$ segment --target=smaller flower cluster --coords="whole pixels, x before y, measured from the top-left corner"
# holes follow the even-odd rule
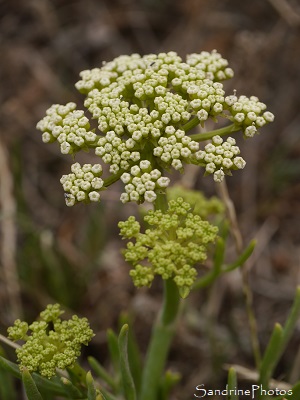
[[[214,82],[210,79],[206,79],[198,84],[193,83],[189,84],[187,88],[187,92],[191,100],[190,104],[194,112],[201,123],[203,123],[210,117],[214,118],[219,115],[223,112],[224,96],[225,92],[223,89],[223,85],[219,82]]]
[[[126,239],[135,239],[127,244],[127,248],[124,252],[126,261],[130,262],[134,267],[130,272],[134,283],[137,287],[146,286],[150,286],[156,274],[161,276],[164,279],[173,279],[178,286],[180,295],[183,297],[187,296],[196,278],[197,272],[194,266],[206,260],[208,248],[209,244],[215,240],[218,229],[207,221],[203,221],[199,216],[190,211],[191,207],[189,203],[184,202],[182,198],[169,201],[168,206],[168,210],[164,213],[159,210],[156,211],[150,210],[144,218],[145,222],[151,227],[143,233],[140,233],[140,225],[132,215],[127,221],[123,221],[119,223],[120,233]]]
[[[37,129],[43,132],[42,139],[44,143],[50,143],[57,141],[60,145],[61,154],[72,154],[77,152],[81,149],[86,149],[97,141],[97,135],[92,131],[90,129],[90,124],[88,118],[84,116],[84,111],[80,110],[76,110],[76,103],[71,102],[64,105],[60,105],[56,104],[51,106],[46,112],[47,115],[36,125]]]
[[[193,141],[190,137],[186,135],[184,131],[179,129],[177,130],[172,126],[167,126],[165,130],[166,136],[161,137],[158,141],[158,146],[153,149],[153,155],[159,158],[163,163],[164,167],[171,165],[174,169],[179,170],[183,170],[183,162],[188,162],[192,154],[196,153],[199,149],[199,143]]]
[[[152,169],[150,161],[146,160],[141,160],[139,165],[135,165],[130,168],[130,173],[125,172],[121,175],[121,179],[125,186],[125,192],[121,194],[120,200],[124,203],[131,201],[134,201],[138,203],[141,203],[145,201],[154,202],[157,196],[156,192],[158,191],[163,192],[170,182],[170,179],[166,177],[161,177],[161,172],[157,169]]]
[[[265,111],[267,107],[264,103],[260,102],[258,98],[254,96],[252,96],[249,98],[243,95],[239,97],[235,95],[225,97],[225,108],[229,110],[231,115],[231,120],[236,124],[241,126],[244,133],[245,137],[253,137],[258,131],[262,127],[266,124],[274,121],[274,116],[270,111]]]
[[[226,174],[231,176],[231,170],[243,169],[245,167],[246,163],[242,157],[237,155],[240,154],[240,150],[238,146],[236,146],[236,142],[234,138],[228,137],[225,143],[223,140],[218,134],[212,138],[212,142],[206,145],[204,149],[199,151],[195,154],[195,163],[202,166],[205,166],[206,174],[214,174],[214,182],[221,182]]]
[[[131,162],[138,162],[140,159],[140,153],[134,150],[137,143],[131,138],[129,138],[125,141],[118,137],[114,131],[108,131],[105,137],[101,137],[98,142],[98,145],[95,149],[95,154],[101,157],[104,163],[110,164],[109,172],[116,174],[120,169],[128,170]]]
[[[47,306],[46,310],[40,313],[40,320],[34,322],[30,325],[17,319],[13,327],[8,328],[9,339],[16,341],[21,340],[26,341],[16,352],[21,369],[26,368],[31,372],[38,372],[42,375],[50,378],[56,374],[56,368],[63,369],[73,366],[81,351],[81,345],[88,345],[94,334],[86,318],[80,318],[75,315],[70,320],[62,321],[59,317],[63,312],[58,304]],[[27,333],[31,330],[31,334]]]
[[[90,165],[92,164],[85,164],[82,166],[78,163],[74,163],[71,167],[71,173],[67,175],[63,175],[60,181],[62,185],[65,192],[65,198],[67,206],[72,206],[79,202],[83,201],[88,202],[96,202],[100,201],[100,195],[99,191],[103,190],[104,181],[100,178],[102,174],[102,166],[99,164]]]
[[[187,64],[194,67],[198,69],[206,72],[206,77],[209,79],[216,81],[216,80],[220,81],[232,78],[235,75],[232,69],[228,67],[228,61],[221,56],[215,49],[211,52],[203,51],[199,54],[194,53],[187,56]]]

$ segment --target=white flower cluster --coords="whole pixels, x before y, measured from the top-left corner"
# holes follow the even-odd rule
[[[138,130],[142,127],[156,131],[162,125],[172,124],[178,128],[197,115],[200,121],[204,121],[210,116],[214,117],[223,111],[224,94],[223,85],[216,81],[226,79],[232,76],[229,72],[230,68],[224,68],[229,64],[217,52],[210,53],[202,52],[197,60],[196,54],[187,57],[186,63],[174,52],[156,54],[152,54],[141,57],[137,53],[130,56],[122,56],[106,64],[100,69],[95,69],[81,72],[81,79],[76,85],[77,89],[87,95],[85,105],[98,121],[99,129],[105,133],[110,130],[114,130],[119,135],[131,133],[129,128],[132,124],[141,125]],[[136,107],[145,109],[143,115],[131,115],[138,114]],[[223,77],[218,79],[218,74]]]
[[[141,160],[139,165],[135,165],[130,169],[130,173],[126,172],[121,175],[121,179],[125,186],[125,192],[121,196],[120,200],[124,203],[131,201],[134,201],[140,203],[144,201],[153,202],[157,198],[156,192],[165,190],[170,183],[170,179],[166,177],[161,176],[161,172],[157,169],[152,169],[150,161],[146,160]]]
[[[225,97],[225,106],[224,108],[228,109],[231,115],[231,120],[238,125],[242,127],[245,137],[253,137],[258,131],[258,129],[262,127],[266,124],[274,121],[274,116],[270,111],[265,111],[267,107],[264,103],[260,102],[258,98],[254,96],[252,96],[249,98],[243,95],[239,97],[235,95]]]
[[[134,150],[136,143],[132,138],[127,139],[124,143],[120,137],[118,137],[114,131],[108,131],[105,137],[101,137],[98,141],[98,145],[95,150],[95,154],[101,157],[104,163],[110,164],[109,172],[116,174],[121,169],[128,170],[133,162],[135,163],[139,161],[141,157],[139,152]]]
[[[100,201],[100,196],[99,192],[103,187],[104,181],[100,178],[102,174],[102,166],[99,164],[90,165],[92,164],[85,164],[82,166],[78,163],[74,163],[71,167],[72,173],[67,175],[63,175],[60,181],[62,185],[65,192],[65,198],[67,206],[72,206],[79,202],[83,201],[88,202],[96,202]]]
[[[187,56],[187,64],[201,70],[206,72],[207,78],[220,81],[228,79],[233,77],[234,73],[232,69],[228,67],[228,61],[221,56],[215,49],[211,53],[204,51],[199,54],[194,53]]]
[[[46,112],[47,115],[36,125],[37,129],[43,132],[42,139],[44,143],[50,143],[56,141],[60,144],[60,149],[62,154],[72,154],[79,151],[80,149],[87,148],[95,143],[97,139],[97,135],[92,131],[90,129],[90,124],[88,118],[84,116],[84,111],[80,110],[76,110],[76,104],[72,102],[65,105],[60,105],[56,104],[51,106]]]
[[[233,131],[242,130],[245,137],[252,137],[260,127],[274,119],[274,115],[266,110],[266,106],[255,97],[238,96],[234,95],[225,97],[222,81],[233,77],[233,71],[219,53],[213,51],[187,55],[185,61],[174,52],[141,55],[120,56],[98,68],[82,71],[80,75],[81,79],[75,86],[81,92],[86,95],[84,105],[97,122],[98,130],[91,130],[89,121],[85,116],[83,111],[77,110],[75,103],[69,103],[65,106],[53,105],[47,112],[47,116],[37,124],[37,128],[43,132],[42,138],[45,143],[59,142],[62,154],[73,154],[81,149],[85,150],[94,149],[96,154],[107,164],[112,175],[106,181],[107,186],[119,179],[121,175],[126,188],[121,197],[121,201],[153,201],[156,197],[156,193],[163,190],[169,182],[169,178],[164,178],[159,171],[172,167],[183,172],[184,163],[195,163],[206,167],[206,173],[214,173],[214,180],[219,181],[233,169],[242,169],[245,163],[241,157],[237,157],[239,150],[231,138],[224,142],[216,136],[211,144],[200,152],[198,142],[203,140],[197,133],[193,140],[189,135],[189,130],[199,124],[203,125],[209,118],[216,122],[219,117],[230,119],[233,123]],[[99,194],[90,181],[89,188],[73,173],[62,178],[63,187],[68,187],[66,200],[68,204],[83,200],[97,201]]]
[[[167,126],[165,130],[166,136],[162,136],[158,141],[158,146],[153,149],[153,155],[160,158],[160,159],[166,166],[171,165],[174,169],[178,170],[182,170],[183,166],[183,162],[189,162],[190,157],[199,150],[199,143],[193,140],[188,136],[187,136],[183,130],[175,129],[174,126]]]
[[[238,156],[240,154],[240,150],[238,146],[236,146],[236,142],[234,138],[228,137],[224,143],[222,138],[218,135],[217,135],[212,138],[212,142],[206,145],[204,149],[199,151],[195,154],[195,163],[199,165],[205,166],[206,174],[214,174],[214,182],[221,182],[226,174],[231,176],[231,170],[243,169],[245,167],[246,163],[242,157]]]

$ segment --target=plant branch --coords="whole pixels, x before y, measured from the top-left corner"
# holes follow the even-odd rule
[[[245,298],[248,318],[250,330],[252,347],[256,365],[257,369],[259,369],[261,361],[261,355],[257,331],[257,324],[253,308],[253,298],[251,289],[249,285],[249,270],[246,264],[241,268],[243,287],[243,291]],[[238,222],[234,205],[229,195],[229,194],[225,179],[219,185],[221,197],[226,207],[228,216],[232,230],[233,235],[237,254],[242,254],[243,248],[243,241]]]
[[[241,127],[233,123],[233,124],[211,131],[203,133],[198,133],[190,136],[191,139],[198,142],[203,141],[209,140],[210,139],[217,135],[222,136],[228,135],[228,134],[239,131]]]

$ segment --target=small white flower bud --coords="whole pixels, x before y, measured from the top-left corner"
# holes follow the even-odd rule
[[[153,202],[154,202],[157,196],[156,195],[154,191],[146,191],[144,195],[145,200],[152,203]]]
[[[157,186],[160,188],[164,188],[168,187],[169,183],[170,183],[170,179],[167,177],[160,177],[157,181]]]
[[[94,191],[93,191],[91,192],[90,192],[88,196],[89,196],[90,201],[95,202],[101,201],[100,200],[100,194],[98,192]]]
[[[86,198],[86,193],[83,191],[79,191],[76,195],[77,202],[78,201],[84,201]]]
[[[124,184],[126,184],[130,182],[131,180],[131,176],[130,174],[125,172],[125,173],[122,174],[120,178]]]
[[[225,175],[222,169],[215,171],[214,174],[214,181],[218,183],[222,182],[224,178]]]
[[[132,167],[131,167],[130,171],[131,175],[135,176],[139,176],[141,172],[141,169],[136,165]]]
[[[182,162],[178,159],[174,159],[171,164],[172,166],[175,170],[179,170],[183,168]]]
[[[206,172],[210,173],[214,173],[216,167],[214,163],[212,161],[210,164],[209,162],[206,166]]]
[[[61,143],[60,150],[62,154],[69,154],[73,151],[72,150],[70,143],[66,142],[62,142],[64,143]]]
[[[205,147],[205,151],[208,153],[214,153],[216,149],[216,147],[211,143],[207,144]]]
[[[230,158],[223,158],[223,160],[222,164],[226,169],[230,169],[232,167],[233,163]]]
[[[91,184],[92,188],[95,188],[93,189],[98,190],[102,188],[104,183],[102,179],[98,177],[96,177],[92,180]]]
[[[120,201],[124,204],[128,202],[129,202],[130,199],[128,193],[122,193],[120,197]]]
[[[155,169],[151,171],[150,174],[151,178],[154,180],[156,180],[160,178],[161,176],[161,172],[157,169]]]
[[[206,110],[202,109],[197,112],[197,116],[200,121],[206,121],[208,118],[208,114]]]
[[[217,145],[221,145],[223,142],[223,140],[221,136],[217,135],[212,138],[212,142]]]
[[[125,189],[126,193],[130,193],[134,190],[135,190],[134,184],[133,186],[130,182],[129,184],[125,185]]]
[[[245,130],[244,133],[246,137],[252,137],[257,133],[257,129],[254,125],[250,125],[252,126],[248,126]]]
[[[272,113],[267,111],[268,112],[264,112],[263,116],[266,121],[269,122],[273,122],[275,117],[273,113],[272,115]]]
[[[139,165],[140,165],[140,167],[142,171],[146,171],[149,172],[149,168],[151,171],[151,164],[149,160],[142,160]]]
[[[148,190],[154,190],[156,185],[155,186],[155,182],[151,181],[147,181],[146,183],[145,181],[144,188],[145,186],[146,190],[150,191]]]
[[[139,193],[135,190],[131,192],[130,191],[129,197],[131,201],[139,201],[140,197]]]
[[[246,164],[245,160],[241,157],[238,157],[234,158],[233,162],[235,166],[239,169],[243,169],[244,168]]]

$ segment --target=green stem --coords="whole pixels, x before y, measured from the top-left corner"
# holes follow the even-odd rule
[[[203,133],[198,133],[190,136],[191,139],[198,142],[208,140],[217,135],[222,136],[238,131],[242,128],[234,123],[225,127],[221,128],[211,131]]]
[[[188,131],[195,127],[196,126],[200,123],[200,120],[196,117],[195,117],[185,124],[182,128],[184,131]]]
[[[108,187],[109,186],[118,180],[119,180],[119,179],[124,172],[124,170],[120,170],[118,173],[111,175],[107,178],[104,181],[104,187]]]
[[[158,393],[158,389],[164,370],[170,346],[175,332],[176,320],[179,309],[180,299],[178,289],[174,281],[170,279],[164,281],[164,298],[162,308],[159,313],[156,322],[153,327],[150,343],[148,349],[142,377],[140,400],[157,400]],[[168,207],[167,199],[165,194],[158,194],[155,203],[155,209],[165,212]]]
[[[157,400],[158,396],[158,389],[164,370],[166,361],[171,343],[175,332],[176,320],[178,314],[180,301],[178,289],[173,280],[169,279],[164,281],[164,300],[163,305],[153,329],[151,338],[148,350],[144,369],[143,373],[140,400]]]

